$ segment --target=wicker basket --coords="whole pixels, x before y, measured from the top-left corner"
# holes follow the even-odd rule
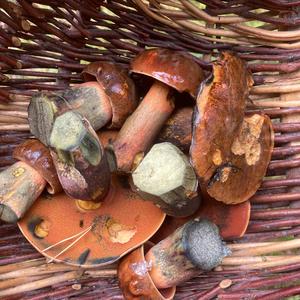
[[[231,50],[238,53],[247,62],[255,80],[248,105],[248,111],[265,112],[273,119],[275,134],[275,147],[267,175],[259,191],[251,200],[252,206],[251,220],[245,236],[236,242],[239,248],[254,246],[258,243],[290,239],[296,242],[300,229],[300,132],[300,1],[276,0],[253,1],[247,0],[220,1],[170,0],[63,0],[0,0],[0,164],[1,170],[13,163],[11,152],[18,143],[28,137],[27,106],[31,96],[37,90],[58,90],[81,81],[80,72],[86,63],[94,61],[112,61],[125,66],[140,51],[147,47],[161,47],[190,52],[207,73],[211,68],[211,62],[224,50]],[[6,299],[123,299],[113,271],[101,272],[94,271],[84,275],[73,268],[50,268],[47,273],[32,277],[29,268],[43,264],[44,260],[29,244],[14,225],[0,224],[0,290],[11,289]],[[285,258],[281,264],[260,263],[257,268],[250,269],[241,261],[240,266],[220,269],[197,277],[177,288],[176,299],[281,299],[294,295],[300,295],[300,255],[297,248],[292,251],[284,252]],[[16,275],[7,275],[9,271],[17,271]],[[40,283],[32,283],[30,289],[28,282],[36,280]],[[224,279],[231,279],[230,284],[224,284]],[[35,259],[35,263],[26,261]]]

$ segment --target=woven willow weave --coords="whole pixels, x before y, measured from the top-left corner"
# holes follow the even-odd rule
[[[205,1],[183,0],[122,0],[118,1],[102,0],[20,0],[14,1],[0,0],[0,164],[1,170],[14,162],[11,156],[12,151],[18,143],[30,136],[28,129],[27,108],[31,96],[38,90],[59,90],[82,81],[80,73],[87,63],[95,61],[112,61],[126,67],[131,59],[142,50],[149,47],[160,47],[189,52],[207,73],[211,70],[211,62],[224,50],[231,50],[247,61],[255,82],[247,106],[248,112],[266,112],[273,120],[275,132],[275,146],[267,175],[260,189],[251,200],[252,206],[251,220],[245,236],[237,242],[239,247],[248,247],[249,243],[259,243],[291,239],[300,235],[300,126],[300,1],[276,0],[241,0],[223,1],[219,0]],[[18,278],[11,275],[12,280],[2,275],[10,270],[26,268],[26,262],[16,268],[16,263],[41,257],[22,236],[15,225],[0,224],[0,291],[14,287],[20,293],[3,299],[123,299],[116,280],[108,271],[106,278],[96,272],[84,275],[66,267],[65,269],[53,268],[48,275],[30,276],[30,272]],[[177,289],[176,299],[283,299],[288,296],[300,294],[300,252],[296,249],[283,254],[291,256],[280,267],[261,263],[256,270],[249,270],[243,260],[240,265],[200,275]],[[57,278],[51,285],[34,290],[20,289],[27,281]],[[220,282],[228,277],[232,282],[226,289]],[[36,265],[44,263],[42,259],[36,261]],[[11,268],[2,266],[13,263]]]

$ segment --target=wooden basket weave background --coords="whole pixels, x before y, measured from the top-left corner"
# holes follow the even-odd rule
[[[183,0],[98,0],[0,0],[0,165],[2,169],[13,163],[11,152],[18,143],[28,137],[27,106],[31,96],[37,90],[57,90],[66,88],[70,84],[81,82],[80,72],[87,62],[108,60],[126,66],[132,57],[146,47],[162,47],[190,52],[208,73],[212,62],[222,50],[233,50],[247,61],[255,81],[248,105],[248,111],[264,111],[273,119],[275,132],[275,147],[267,175],[261,188],[251,200],[252,204],[251,220],[246,235],[237,243],[269,242],[278,239],[291,239],[300,235],[300,1],[276,0],[237,0],[225,1],[217,0],[205,1]],[[283,266],[248,270],[242,265],[201,275],[179,287],[176,295],[177,299],[267,299],[281,299],[294,295],[300,295],[300,253],[296,249],[292,260]],[[6,299],[122,299],[115,277],[106,279],[95,274],[88,277],[71,276],[44,288],[29,292],[21,292]],[[0,224],[0,273],[4,273],[3,265],[41,257],[22,236],[15,225]],[[219,284],[225,278],[230,278],[233,284],[224,290]],[[63,276],[72,272],[68,269],[57,271],[48,276]],[[11,282],[11,286],[17,287],[25,282],[19,279]]]

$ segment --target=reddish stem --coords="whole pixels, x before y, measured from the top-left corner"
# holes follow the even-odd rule
[[[162,127],[172,112],[174,107],[173,101],[168,98],[170,88],[168,86],[160,82],[156,81],[152,86],[138,107],[130,117],[126,121],[119,133],[113,145],[117,163],[118,170],[122,172],[131,172],[136,155],[145,153],[149,148]]]

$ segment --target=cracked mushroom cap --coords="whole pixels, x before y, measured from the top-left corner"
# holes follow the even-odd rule
[[[241,59],[230,53],[225,52],[220,60],[213,64],[213,77],[206,81],[198,96],[194,119],[192,143],[190,148],[191,160],[202,187],[207,190],[208,194],[217,200],[226,203],[240,203],[250,198],[257,190],[264,176],[271,157],[273,145],[273,136],[271,122],[267,116],[257,114],[250,116],[244,117],[246,99],[250,88],[253,83],[252,79]]]
[[[96,79],[100,86],[104,89],[106,93],[109,98],[111,104],[113,116],[112,117],[111,124],[107,127],[112,128],[121,128],[123,124],[127,118],[135,109],[137,105],[137,100],[136,91],[134,83],[131,79],[127,74],[126,71],[113,63],[107,62],[93,62],[86,67],[82,72],[83,77],[85,81],[93,81]]]
[[[180,92],[186,92],[190,93],[192,97],[196,97],[197,91],[201,81],[203,80],[203,72],[199,65],[190,57],[180,52],[170,50],[161,48],[154,49],[146,50],[136,56],[131,62],[131,72],[137,73],[149,76],[170,86]]]
[[[38,172],[45,180],[48,183],[47,190],[50,194],[54,194],[62,191],[62,188],[58,178],[56,170],[51,157],[50,152],[47,147],[42,144],[41,142],[36,139],[28,139],[17,147],[15,149],[13,153],[13,158],[17,159],[26,163]]]
[[[132,300],[144,299],[153,300],[171,300],[174,296],[176,291],[176,287],[174,287],[163,289],[158,289],[155,285],[150,276],[148,271],[152,266],[146,262],[144,254],[144,248],[147,252],[149,249],[149,242],[148,244],[143,245],[129,254],[120,261],[118,268],[118,273],[119,285],[126,300]]]
[[[40,252],[47,257],[51,259],[73,265],[87,267],[96,267],[110,264],[115,262],[123,256],[147,241],[158,229],[164,220],[165,214],[158,208],[150,202],[143,201],[138,195],[132,192],[126,178],[122,177],[113,176],[110,190],[105,200],[100,207],[94,210],[84,211],[69,197],[63,193],[53,196],[41,196],[34,204],[18,224],[23,234],[32,245]],[[66,248],[77,239],[78,239],[72,247]],[[42,250],[51,247],[46,252]],[[57,244],[64,239],[63,243]],[[72,239],[66,240],[71,237]]]

